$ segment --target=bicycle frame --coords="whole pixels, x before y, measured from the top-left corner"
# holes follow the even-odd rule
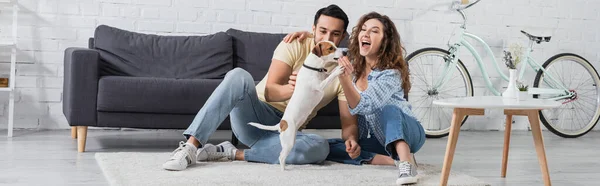
[[[456,70],[452,70],[457,64],[458,57],[456,57],[462,47],[465,47],[475,59],[484,79],[487,88],[496,96],[500,96],[501,94],[492,84],[492,83],[486,69],[483,65],[483,59],[470,42],[466,40],[467,37],[480,43],[490,57],[496,70],[505,81],[509,81],[509,79],[504,72],[502,72],[490,47],[484,40],[477,36],[466,31],[465,25],[462,25],[460,32],[460,40],[451,44],[449,50],[450,54],[445,58],[446,60],[442,74],[442,78],[436,82],[433,88],[438,91],[447,82],[449,78]],[[551,100],[557,100],[571,97],[573,93],[571,92],[560,83],[559,83],[548,73],[546,73],[545,69],[530,56],[534,42],[530,40],[529,44],[525,52],[524,58],[525,60],[520,65],[520,69],[522,69],[519,74],[518,79],[522,79],[527,63],[536,73],[540,70],[545,74],[544,81],[554,88],[531,88],[529,93],[538,94],[554,94],[563,95],[558,97],[548,98]]]

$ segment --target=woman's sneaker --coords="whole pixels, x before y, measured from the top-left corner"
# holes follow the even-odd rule
[[[416,166],[414,166],[407,161],[402,161],[404,162],[401,162],[397,165],[399,170],[398,179],[396,180],[396,184],[399,185],[408,184],[412,184],[417,183],[418,180],[417,175],[417,170]]]
[[[163,168],[167,170],[171,170],[178,171],[186,169],[188,166],[196,163],[197,159],[196,153],[197,149],[194,145],[189,143],[184,143],[182,140],[179,144],[179,147],[172,152],[171,157],[168,161],[163,164]]]
[[[207,144],[201,148],[197,150],[197,160],[200,161],[211,161],[226,160],[231,161],[235,160],[235,154],[237,150],[237,148],[232,144],[228,141],[226,141],[217,145]]]

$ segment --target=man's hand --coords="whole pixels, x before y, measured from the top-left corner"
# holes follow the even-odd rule
[[[293,71],[291,75],[290,74],[288,84],[293,86],[294,88],[295,86],[296,80],[298,72],[297,71]]]
[[[357,158],[360,154],[361,150],[361,148],[356,141],[357,140],[351,139],[347,140],[346,140],[345,144],[346,146],[346,150],[349,156],[353,159]]]
[[[290,43],[296,39],[297,38],[301,43],[305,38],[310,37],[312,37],[310,32],[306,31],[300,31],[298,32],[294,32],[287,35],[283,38],[283,41],[286,43]]]

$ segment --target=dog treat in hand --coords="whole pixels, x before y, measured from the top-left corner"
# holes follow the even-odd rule
[[[348,48],[337,48],[334,55],[334,59],[336,60],[343,56],[347,56],[348,50]]]

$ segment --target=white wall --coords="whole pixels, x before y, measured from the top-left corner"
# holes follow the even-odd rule
[[[62,114],[63,54],[65,47],[86,47],[88,38],[92,36],[95,26],[105,24],[139,32],[178,35],[204,35],[232,28],[254,31],[279,33],[310,29],[314,14],[318,9],[332,3],[336,3],[346,11],[350,18],[350,27],[354,26],[360,16],[370,11],[377,11],[393,18],[399,30],[408,53],[425,46],[435,46],[444,48],[452,30],[458,26],[454,24],[462,19],[454,12],[448,11],[450,0],[268,0],[20,0],[19,35],[19,53],[17,71],[17,94],[15,128],[69,128]],[[554,54],[560,52],[573,52],[581,54],[599,68],[600,30],[600,0],[579,0],[569,1],[547,0],[484,0],[467,11],[469,16],[468,29],[484,38],[494,49],[495,55],[499,55],[505,38],[509,41],[524,41],[519,29],[547,29],[554,35],[552,41],[538,46],[533,56],[542,63]],[[491,111],[485,117],[472,117],[463,129],[503,129],[503,116],[501,112]],[[474,78],[476,95],[488,95],[474,61],[470,58],[462,57]],[[0,128],[6,128],[8,108],[8,93],[0,93]],[[10,12],[3,11],[0,15],[1,30],[0,37],[10,37]],[[7,50],[2,50],[0,69],[8,72],[8,59]],[[490,74],[499,89],[507,84],[498,79],[498,75],[492,70]],[[520,120],[513,129],[526,129],[525,123]]]

